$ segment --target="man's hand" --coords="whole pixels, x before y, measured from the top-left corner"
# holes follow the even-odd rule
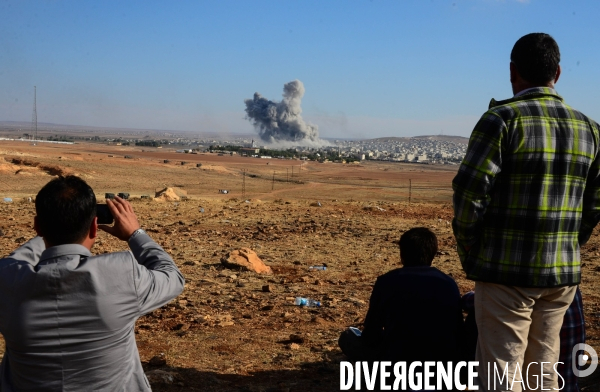
[[[108,207],[114,218],[115,222],[113,226],[103,225],[97,226],[102,230],[126,242],[136,230],[140,228],[140,225],[131,205],[128,201],[116,196],[114,200],[106,199]]]

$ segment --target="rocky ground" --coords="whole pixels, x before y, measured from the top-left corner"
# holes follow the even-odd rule
[[[438,236],[441,249],[433,264],[455,278],[462,293],[471,290],[474,284],[465,279],[454,250],[455,244],[449,224],[452,212],[448,205],[409,205],[401,203],[322,202],[321,208],[305,202],[277,200],[271,202],[231,200],[215,201],[192,200],[169,203],[159,203],[134,199],[132,203],[145,229],[171,254],[187,279],[183,294],[167,305],[139,319],[136,332],[141,356],[157,391],[194,390],[246,390],[250,391],[309,390],[333,390],[339,388],[339,362],[343,358],[337,346],[338,335],[347,326],[360,326],[366,311],[372,286],[377,276],[397,266],[399,257],[396,241],[401,233],[410,227],[423,226],[431,228]],[[584,281],[582,285],[587,322],[588,343],[600,350],[600,297],[596,286],[600,273],[599,242],[596,234],[584,251]],[[0,227],[0,253],[6,254],[33,235],[31,226],[34,210],[32,203],[20,202],[0,205],[0,213],[7,218]],[[252,248],[273,271],[273,275],[263,275],[224,268],[220,260],[241,247]],[[125,244],[102,233],[94,249],[97,254],[127,249]],[[311,297],[322,302],[322,308],[308,308],[293,306],[295,296]],[[326,271],[309,271],[310,265],[327,265]]]
[[[438,235],[439,251],[433,265],[455,278],[462,294],[472,289],[473,282],[466,280],[455,251],[455,244],[450,225],[452,210],[448,198],[428,203],[409,203],[405,198],[378,186],[348,193],[352,187],[337,178],[335,184],[296,184],[280,192],[258,191],[246,198],[235,195],[208,196],[200,191],[189,191],[187,200],[158,202],[135,195],[131,201],[142,225],[150,235],[170,253],[186,278],[186,285],[182,294],[166,306],[140,318],[136,325],[136,336],[142,361],[155,391],[330,391],[339,389],[339,361],[344,359],[337,346],[338,334],[348,326],[361,326],[376,277],[398,266],[399,253],[396,241],[405,230],[417,226],[429,227]],[[34,206],[25,197],[51,178],[50,174],[16,174],[5,165],[5,174],[0,173],[0,185],[21,177],[24,182],[11,184],[20,196],[11,203],[0,203],[0,256],[4,256],[33,236]],[[583,293],[588,343],[600,353],[600,238],[596,229],[590,243],[583,248]],[[91,161],[69,160],[69,170],[85,174],[98,192],[125,190],[125,178],[130,189],[139,189],[162,169],[154,162],[137,171],[134,179],[123,174],[111,175],[99,160]],[[273,271],[268,275],[225,268],[221,262],[231,251],[250,247]],[[211,188],[230,179],[231,173],[205,173],[200,182],[195,171],[172,167],[181,175],[177,180],[189,190],[194,183],[210,184]],[[102,232],[93,250],[96,254],[127,249],[126,245]],[[296,307],[293,302],[296,296],[308,297],[323,302],[320,308]],[[65,166],[49,153],[28,158],[50,165]],[[326,271],[310,271],[309,266],[327,264]],[[6,165],[17,155],[11,150]],[[420,193],[421,200],[427,199],[426,194]]]

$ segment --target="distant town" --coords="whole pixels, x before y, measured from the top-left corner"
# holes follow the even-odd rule
[[[72,126],[45,125],[41,126],[36,137],[28,128],[17,123],[6,123],[0,123],[0,140],[14,140],[62,143],[88,142],[124,146],[137,146],[151,149],[158,148],[169,148],[181,153],[210,153],[236,155],[267,159],[292,159],[311,160],[323,162],[352,163],[369,160],[418,163],[423,164],[440,164],[457,165],[465,155],[468,139],[463,137],[442,135],[407,137],[393,137],[359,140],[349,140],[339,139],[325,140],[321,147],[296,146],[276,147],[255,139],[250,135],[195,135],[191,133],[182,133],[158,131],[101,129],[95,128],[78,129]]]

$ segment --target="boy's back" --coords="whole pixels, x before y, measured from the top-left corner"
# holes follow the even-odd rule
[[[379,360],[400,361],[455,361],[460,359],[459,352],[463,334],[463,321],[458,287],[452,278],[432,266],[406,266],[391,271],[379,277],[373,289],[368,312],[365,319],[363,335],[364,343],[370,347],[377,348]]]

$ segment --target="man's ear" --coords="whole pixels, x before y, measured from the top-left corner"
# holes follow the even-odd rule
[[[561,71],[561,67],[562,66],[558,65],[556,75],[554,79],[554,84],[556,84],[560,77],[561,73],[562,69]]]
[[[43,234],[40,229],[37,216],[34,216],[34,222],[33,227],[36,232],[37,235],[41,237],[43,237]]]
[[[519,78],[519,74],[515,65],[513,62],[510,62],[510,82],[513,83],[517,82],[517,81]]]
[[[97,236],[98,228],[97,217],[94,217],[92,223],[91,223],[88,237],[91,239],[95,239]]]

